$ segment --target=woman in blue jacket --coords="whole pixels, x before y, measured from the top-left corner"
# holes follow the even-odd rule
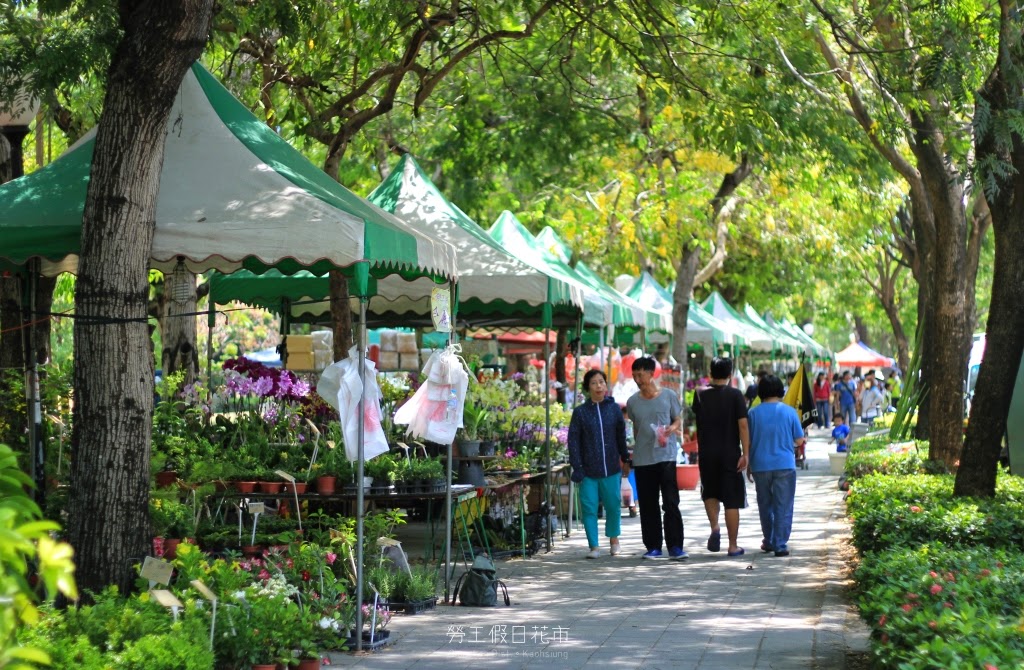
[[[598,534],[598,506],[600,501],[606,511],[605,535],[610,538],[610,555],[619,554],[621,491],[621,476],[628,473],[629,458],[625,435],[625,423],[621,409],[608,394],[608,386],[604,373],[599,370],[589,370],[583,378],[583,387],[590,399],[573,411],[568,433],[568,449],[572,472],[571,477],[580,487],[581,514],[590,550],[586,558],[598,558],[600,554]]]

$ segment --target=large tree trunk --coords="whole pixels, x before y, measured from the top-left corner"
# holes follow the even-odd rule
[[[1018,73],[1024,61],[1020,19],[1015,18],[1015,6],[1003,0],[1000,4],[1001,14],[999,59],[979,94],[987,103],[992,120],[987,130],[980,130],[974,139],[978,161],[990,158],[1003,164],[1010,163],[1013,169],[1004,176],[995,176],[998,191],[989,194],[989,206],[995,238],[995,261],[985,354],[978,377],[963,454],[954,489],[955,495],[994,496],[998,458],[1024,347],[1024,311],[1020,308],[1024,299],[1024,145],[1018,133],[1010,135],[1012,144],[1005,146],[997,138],[993,125],[1007,114],[1015,114],[1024,101]]]
[[[164,377],[179,371],[185,372],[183,384],[192,384],[197,378],[199,361],[197,342],[197,309],[196,276],[191,272],[186,272],[183,281],[186,289],[179,290],[177,286],[178,279],[171,273],[165,275],[163,296],[160,321],[162,349],[161,365]],[[178,292],[180,300],[174,298]]]
[[[898,306],[894,300],[888,300],[882,299],[882,305],[891,325],[897,348],[897,365],[899,366],[901,373],[905,375],[909,365],[909,345],[906,333],[899,314]]]
[[[557,402],[564,406],[566,401],[567,380],[566,357],[568,346],[567,328],[563,326],[557,329],[556,339],[554,369],[555,373],[555,381],[559,383],[559,387],[556,391]]]
[[[329,274],[330,307],[333,326],[333,345],[335,362],[344,360],[348,357],[349,349],[353,346],[352,313],[347,278],[340,270],[331,270]]]
[[[705,267],[698,271],[701,250],[695,240],[684,245],[673,294],[673,338],[672,353],[678,364],[685,367],[687,363],[686,342],[685,338],[690,299],[694,284],[706,281],[721,268],[727,255],[726,246],[728,235],[728,220],[739,199],[731,197],[746,178],[752,173],[753,163],[748,154],[744,153],[733,171],[724,175],[718,190],[709,203],[708,223],[715,236],[715,250]]]
[[[68,535],[76,556],[76,579],[83,592],[115,585],[127,593],[135,579],[131,564],[147,553],[151,536],[148,512],[149,464],[154,382],[147,326],[148,275],[166,127],[173,102],[187,69],[200,54],[208,36],[213,0],[182,0],[175,2],[123,2],[119,6],[124,35],[111,63],[103,111],[96,136],[91,176],[86,196],[76,297],[76,363],[74,377],[76,392]]]
[[[967,236],[967,223],[962,184],[959,178],[947,169],[941,149],[944,144],[928,118],[915,115],[916,142],[914,146],[922,179],[931,202],[935,225],[934,272],[932,276],[934,315],[931,352],[932,374],[930,398],[930,460],[941,461],[952,468],[959,460],[963,445],[963,382],[971,338],[971,320],[973,316],[973,277],[968,285]]]

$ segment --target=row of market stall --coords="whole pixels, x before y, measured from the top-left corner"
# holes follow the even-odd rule
[[[182,268],[198,273],[211,271],[211,306],[235,300],[276,310],[293,320],[316,320],[329,311],[329,270],[345,273],[355,313],[359,313],[360,343],[365,343],[365,325],[437,326],[437,310],[450,310],[450,322],[469,327],[597,330],[602,341],[640,343],[652,333],[672,334],[672,296],[645,273],[626,294],[616,291],[583,262],[572,263],[571,250],[550,227],[535,237],[507,210],[487,232],[443,196],[411,156],[404,155],[388,178],[364,200],[337,183],[247,110],[198,62],[184,78],[168,125],[150,267],[169,273]],[[28,278],[77,271],[84,206],[95,142],[95,130],[74,144],[61,158],[31,174],[0,187],[0,270],[22,273]],[[702,306],[691,302],[686,341],[713,350],[750,351],[789,359],[803,354],[822,359],[830,354],[793,324],[764,318],[749,306],[739,313],[715,293]],[[439,307],[435,288],[448,285],[451,303]],[[361,374],[365,346],[357,346]]]

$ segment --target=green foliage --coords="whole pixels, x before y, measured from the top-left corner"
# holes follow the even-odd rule
[[[927,443],[891,443],[887,437],[881,436],[870,438],[866,437],[857,439],[849,453],[846,463],[846,473],[850,479],[856,479],[872,473],[889,474],[916,474],[924,471],[924,464],[920,454],[927,454]],[[924,445],[922,453],[920,444]]]
[[[181,502],[176,498],[176,493],[166,494],[155,492],[151,495],[149,507],[151,522],[154,536],[179,539],[194,536],[196,527],[196,516],[190,504]]]
[[[1024,547],[1024,484],[1017,478],[1003,475],[998,481],[996,498],[989,500],[952,497],[953,477],[949,475],[875,475],[867,476],[853,483],[848,501],[848,510],[853,523],[852,535],[854,544],[863,552],[885,551],[897,547],[914,548],[937,541],[951,547],[985,546],[1010,549]]]
[[[26,642],[48,649],[54,667],[93,670],[213,670],[214,654],[209,649],[209,631],[206,617],[194,607],[186,607],[178,623],[174,623],[170,613],[145,594],[124,599],[112,589],[95,596],[95,604],[64,610],[46,609],[38,627],[25,635]]]
[[[940,544],[930,544],[915,548],[894,548],[888,552],[866,555],[856,571],[858,605],[862,616],[872,629],[873,654],[882,667],[931,669],[935,670],[1018,667],[1024,662],[1024,634],[1021,627],[1021,614],[1024,609],[1024,557],[1016,550],[1010,551],[983,546],[955,550]]]
[[[77,599],[77,591],[73,576],[72,549],[68,544],[51,540],[50,533],[60,529],[56,523],[41,520],[41,511],[26,491],[31,489],[31,481],[19,468],[14,454],[8,446],[0,444],[0,600],[7,602],[0,610],[0,667],[18,670],[34,667],[33,662],[45,663],[46,654],[40,652],[32,642],[19,644],[16,638],[21,628],[34,626],[38,622],[37,594],[28,581],[29,563],[33,563],[47,598],[52,599],[60,593],[72,599]]]

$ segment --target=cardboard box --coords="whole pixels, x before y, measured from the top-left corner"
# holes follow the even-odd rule
[[[385,352],[398,352],[398,335],[397,331],[391,330],[382,330],[380,333],[380,351]]]
[[[378,368],[383,371],[393,371],[399,369],[399,355],[397,352],[393,352],[381,350],[379,356],[379,364]]]
[[[297,353],[312,353],[313,348],[312,335],[288,335],[286,339],[287,349],[290,354]]]
[[[413,354],[418,353],[418,347],[415,333],[397,333],[397,352],[404,354]]]
[[[409,371],[420,371],[419,357],[418,353],[399,353],[399,369]]]
[[[312,352],[290,352],[287,358],[287,364],[286,368],[290,370],[314,370],[314,358]]]

